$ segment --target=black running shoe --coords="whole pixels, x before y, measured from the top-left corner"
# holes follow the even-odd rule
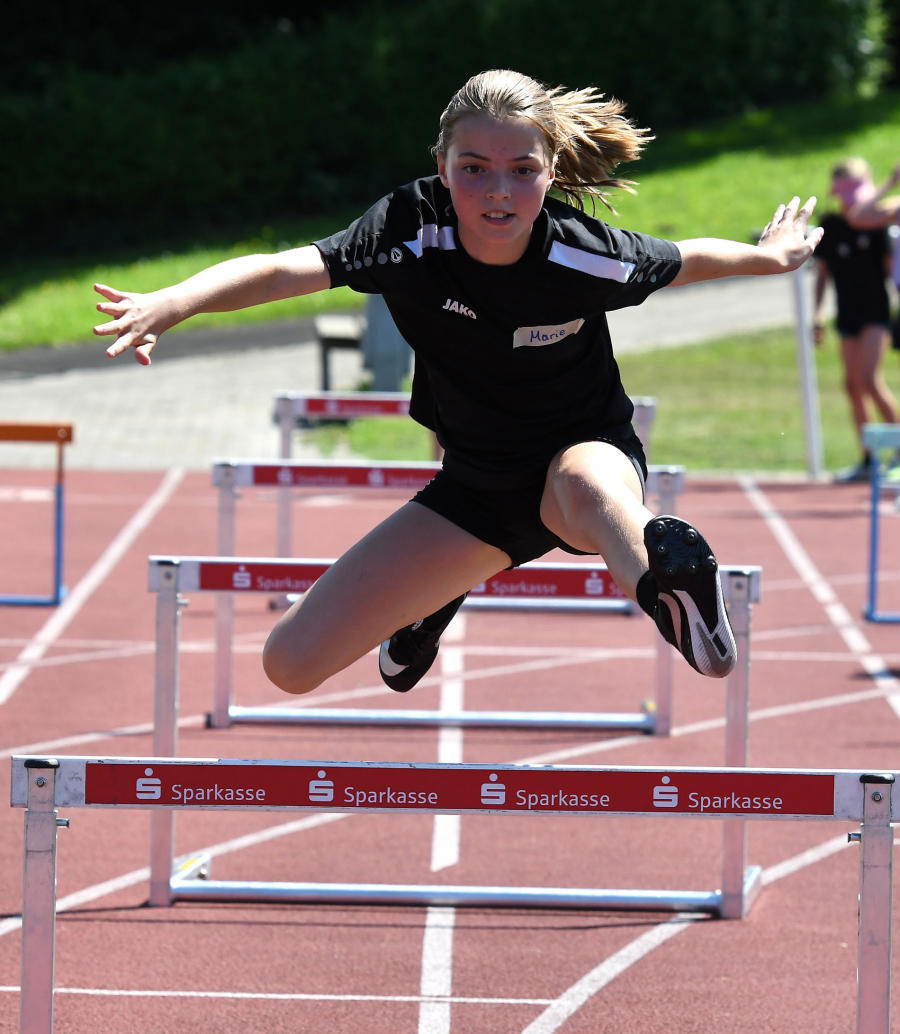
[[[406,692],[413,688],[432,666],[439,649],[439,639],[467,597],[467,592],[429,616],[397,631],[389,639],[382,643],[379,654],[379,668],[382,679],[390,688],[398,692]]]
[[[717,678],[726,677],[736,664],[736,644],[724,605],[717,561],[702,535],[688,523],[673,516],[659,516],[650,521],[644,531],[650,569],[658,585],[659,594],[654,617],[662,636],[680,651],[691,666],[704,675]]]

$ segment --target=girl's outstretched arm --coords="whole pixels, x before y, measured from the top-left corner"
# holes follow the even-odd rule
[[[788,205],[780,205],[756,245],[714,238],[702,238],[676,242],[682,257],[682,268],[669,286],[676,286],[734,275],[761,275],[786,272],[801,266],[813,252],[823,235],[822,228],[813,229],[806,237],[808,224],[816,203],[816,197],[811,197],[801,209],[799,197],[794,197]]]
[[[253,255],[229,260],[211,267],[176,285],[146,294],[120,291],[102,284],[95,284],[93,288],[107,300],[96,305],[97,310],[111,317],[113,321],[93,327],[96,335],[116,335],[116,340],[106,351],[113,358],[133,346],[138,363],[149,366],[151,353],[161,334],[175,325],[199,313],[229,311],[290,297],[313,293],[330,288],[330,278],[320,252],[314,245],[270,255]]]
[[[856,228],[865,229],[878,229],[889,225],[895,221],[900,213],[900,196],[886,197],[890,190],[894,189],[900,181],[900,163],[898,163],[890,175],[871,198],[853,206],[847,214],[848,221]]]

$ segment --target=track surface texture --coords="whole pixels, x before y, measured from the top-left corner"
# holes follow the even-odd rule
[[[854,1030],[858,848],[843,846],[849,826],[838,823],[749,822],[748,861],[765,867],[767,887],[742,923],[644,913],[179,904],[169,909],[146,908],[149,816],[132,812],[78,810],[60,835],[56,1023],[58,1033],[316,1032],[448,1034],[676,1034],[713,1031],[829,1034]],[[900,668],[897,629],[862,623],[867,526],[865,487],[691,481],[678,512],[701,528],[722,563],[763,565],[763,602],[754,609],[750,760],[754,766],[896,769],[900,755],[900,683],[889,673],[875,682],[863,665]],[[207,475],[80,471],[68,477],[68,583],[79,605],[39,649],[28,646],[55,612],[46,608],[0,608],[0,782],[7,791],[12,752],[143,755],[151,752],[154,597],[146,591],[147,555],[214,553],[216,500]],[[214,813],[179,815],[177,851],[220,845],[212,875],[223,878],[713,890],[719,885],[721,827],[718,821],[465,816],[459,825],[424,815],[352,815],[312,824],[301,815]],[[372,653],[296,704],[431,708],[454,702],[475,709],[633,710],[652,693],[654,628],[645,617],[470,612],[450,630],[431,678],[406,697],[389,693],[380,683]],[[716,765],[723,761],[724,687],[676,661],[674,735],[669,739],[597,733],[240,727],[208,732],[201,723],[212,693],[213,596],[197,595],[182,616],[180,752],[183,756],[501,762],[529,759],[585,764]],[[43,471],[0,471],[1,591],[44,591],[49,577],[49,512]],[[335,556],[403,500],[395,494],[306,494],[294,506],[296,552],[308,556]],[[17,1030],[23,812],[3,807],[0,817],[0,1031]],[[273,618],[262,596],[236,600],[236,698],[239,703],[286,702],[261,671],[260,650]],[[269,555],[274,551],[274,494],[249,489],[238,504],[238,554]],[[900,610],[900,520],[891,503],[884,507],[882,607]]]

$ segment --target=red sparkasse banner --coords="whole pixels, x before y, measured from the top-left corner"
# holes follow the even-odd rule
[[[216,561],[200,562],[200,589],[212,591],[235,591],[304,593],[331,565],[331,561],[292,564],[282,563]]]
[[[513,598],[531,598],[624,599],[624,594],[606,569],[580,565],[576,568],[548,569],[522,567],[509,571],[503,571],[471,590],[470,596]]]
[[[341,467],[260,465],[253,468],[253,485],[269,485],[332,488],[364,487],[369,488],[390,488],[418,490],[430,481],[440,468],[436,464],[433,469],[389,467],[391,468],[350,466]]]
[[[558,770],[379,767],[347,767],[324,764],[275,765],[193,764],[139,762],[127,763],[87,762],[85,804],[130,806],[298,808],[483,812],[578,814],[608,814],[621,813],[767,816],[792,815],[834,815],[834,777],[828,774],[589,771]]]
[[[410,399],[365,399],[336,397],[324,399],[320,398],[309,398],[305,400],[306,412],[311,415],[342,416],[407,415],[409,411]]]

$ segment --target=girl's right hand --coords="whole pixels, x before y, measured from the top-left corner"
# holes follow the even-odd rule
[[[160,291],[144,294],[120,291],[99,283],[94,285],[94,290],[108,300],[95,305],[98,311],[112,317],[112,321],[93,327],[93,333],[99,336],[116,335],[116,341],[107,348],[107,356],[115,357],[130,347],[134,348],[136,361],[143,365],[149,365],[151,361],[150,355],[160,335],[181,320],[176,308],[168,292]]]

